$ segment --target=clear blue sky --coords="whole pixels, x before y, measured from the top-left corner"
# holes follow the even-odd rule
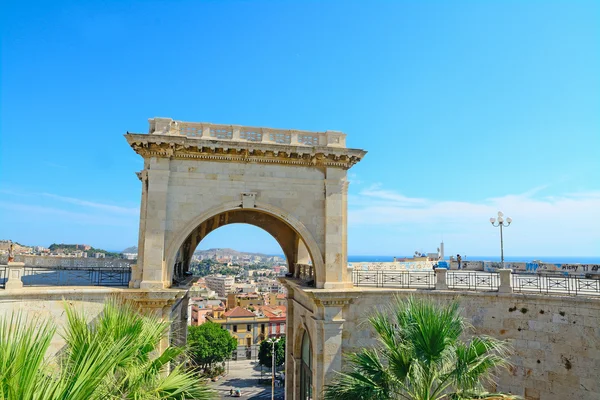
[[[0,238],[41,245],[57,242],[78,242],[115,250],[137,244],[140,184],[134,173],[142,168],[142,162],[121,136],[127,131],[147,132],[147,119],[158,115],[183,120],[314,130],[340,130],[347,133],[349,146],[369,150],[367,157],[351,170],[349,254],[408,255],[416,250],[433,251],[443,237],[448,253],[491,255],[498,254],[498,232],[487,221],[500,209],[515,220],[506,233],[506,252],[510,255],[600,255],[600,1],[474,1],[300,2],[155,1],[3,2],[0,9],[1,69]],[[273,239],[256,228],[229,226],[214,232],[199,246],[281,253]]]

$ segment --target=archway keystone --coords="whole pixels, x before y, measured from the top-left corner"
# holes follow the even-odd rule
[[[142,192],[137,270],[133,271],[130,286],[153,289],[170,287],[174,278],[183,273],[196,246],[210,231],[230,223],[248,223],[261,227],[275,237],[286,254],[290,271],[310,257],[314,268],[316,288],[342,288],[352,285],[346,272],[347,192],[347,170],[362,159],[366,151],[345,148],[345,134],[335,131],[313,132],[177,121],[167,118],[152,118],[148,134],[127,133],[125,137],[133,149],[144,158],[144,168],[138,175],[142,183]]]

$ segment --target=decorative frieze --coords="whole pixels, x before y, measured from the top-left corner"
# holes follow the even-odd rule
[[[301,166],[310,166],[333,167],[348,169],[361,160],[367,152],[362,150],[339,148],[320,147],[316,146],[312,147],[296,145],[267,144],[263,142],[239,142],[220,140],[190,139],[186,137],[135,134],[129,133],[125,136],[133,149],[144,158],[155,157],[163,157],[185,159],[196,159],[213,161],[282,164]]]

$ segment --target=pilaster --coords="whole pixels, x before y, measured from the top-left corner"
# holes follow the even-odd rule
[[[319,307],[319,312],[312,318],[315,318],[315,331],[313,349],[313,369],[313,385],[315,392],[315,397],[319,398],[320,394],[325,386],[332,381],[336,371],[342,371],[342,360],[343,340],[342,336],[344,327],[346,307],[352,302],[352,298],[341,297],[337,297],[335,293],[329,293],[323,298],[316,299],[316,302]]]
[[[346,169],[338,168],[326,168],[325,187],[325,250],[324,254],[325,268],[325,277],[318,277],[317,288],[347,288],[353,286],[347,274],[347,192],[348,186]]]
[[[142,278],[140,289],[156,289],[170,287],[171,283],[164,268],[165,264],[164,257],[166,220],[167,216],[167,200],[170,172],[169,168],[170,160],[166,158],[152,158],[146,171],[147,177],[146,211],[144,221],[144,232],[140,231],[140,241],[143,241],[143,255],[138,254]]]

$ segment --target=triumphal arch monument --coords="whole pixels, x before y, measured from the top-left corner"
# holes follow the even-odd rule
[[[176,121],[169,118],[152,118],[148,134],[126,133],[126,138],[131,147],[144,158],[144,169],[137,174],[142,183],[142,194],[137,266],[133,272],[131,286],[144,289],[167,288],[185,274],[196,246],[207,234],[221,226],[233,223],[248,223],[266,230],[277,240],[286,256],[290,273],[310,278],[316,288],[340,288],[352,286],[346,272],[347,250],[346,242],[347,222],[347,171],[365,155],[366,151],[345,148],[345,134],[335,131],[315,132]]]
[[[340,307],[344,306],[344,300],[317,299],[314,294],[302,295],[303,288],[321,291],[326,298],[331,291],[353,288],[347,270],[347,171],[364,157],[366,151],[346,148],[346,135],[337,131],[316,132],[177,121],[169,118],[154,118],[149,120],[149,134],[126,133],[125,137],[130,145],[144,160],[144,169],[137,174],[142,183],[141,208],[137,266],[132,271],[131,287],[150,290],[169,288],[186,274],[195,248],[206,235],[221,226],[233,223],[252,224],[270,233],[280,245],[287,259],[289,275],[281,280],[289,290],[287,330],[286,392],[288,398],[309,398],[321,389],[334,369],[341,369],[342,326],[340,322]]]

